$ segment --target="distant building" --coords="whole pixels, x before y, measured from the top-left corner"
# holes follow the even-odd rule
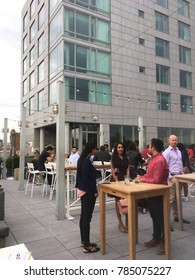
[[[32,141],[34,147],[43,148],[46,143],[56,144],[56,119],[52,112],[53,106],[57,101],[57,88],[56,83],[59,79],[64,81],[66,106],[65,127],[66,134],[65,141],[66,153],[70,151],[71,146],[76,145],[80,151],[87,141],[94,141],[98,146],[108,143],[110,147],[118,140],[128,143],[132,140],[138,139],[138,117],[143,116],[144,134],[144,145],[150,142],[151,137],[161,138],[166,144],[168,135],[172,133],[176,134],[181,142],[186,144],[195,142],[194,116],[195,110],[194,90],[195,86],[195,23],[194,19],[195,9],[195,1],[173,0],[146,0],[142,1],[106,0],[27,0],[22,11],[22,50],[21,63],[22,67],[21,82],[21,102],[27,109],[27,118],[28,126],[26,130],[27,142]]]

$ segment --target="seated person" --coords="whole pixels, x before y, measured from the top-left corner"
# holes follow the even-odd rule
[[[72,149],[70,157],[68,159],[69,162],[72,163],[77,163],[78,160],[80,156],[79,152],[77,150],[76,146],[73,146]]]
[[[93,161],[100,161],[105,162],[103,161],[108,162],[109,162],[111,158],[111,155],[105,150],[105,146],[103,144],[100,148],[100,152],[99,150],[94,156]]]

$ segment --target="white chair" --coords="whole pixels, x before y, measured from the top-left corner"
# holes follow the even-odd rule
[[[102,166],[103,165],[102,161],[94,161],[93,163],[96,169],[96,170],[100,172],[101,176],[100,180],[103,180],[105,176],[105,172],[103,168],[101,167],[102,168],[98,168],[98,165]]]
[[[35,185],[41,186],[41,193],[43,190],[42,191],[43,181],[43,176],[44,172],[38,170],[34,170],[34,166],[33,163],[27,163],[27,169],[28,167],[27,172],[28,172],[27,179],[26,187],[25,191],[25,195],[27,195],[28,189],[28,187],[31,183],[31,199],[33,196],[33,190]]]
[[[104,180],[106,180],[110,181],[112,173],[111,168],[105,168]],[[111,167],[111,162],[108,162],[104,161],[103,164],[106,165],[110,165]]]
[[[51,163],[47,163],[43,164],[45,165],[45,179],[43,188],[42,197],[46,191],[46,196],[47,194],[48,180],[48,176],[51,176],[51,185],[49,185],[50,189],[50,194],[49,199],[51,200],[53,197],[53,193],[55,188],[56,182],[56,163],[54,166],[54,164],[50,162]]]
[[[192,192],[194,192],[195,190],[195,184],[194,183],[190,183],[188,186],[188,190],[190,198],[191,197],[195,197],[193,194],[192,196]]]

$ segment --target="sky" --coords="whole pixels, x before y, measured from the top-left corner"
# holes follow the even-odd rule
[[[2,129],[4,126],[4,118],[8,118],[8,127],[10,130],[14,128],[18,132],[19,130],[18,125],[18,121],[20,118],[20,72],[21,40],[21,12],[26,0],[10,0],[8,1],[1,1],[0,16],[0,139],[3,139]]]

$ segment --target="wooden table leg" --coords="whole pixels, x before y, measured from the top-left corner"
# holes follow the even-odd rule
[[[179,181],[179,179],[177,178],[175,178],[176,188],[176,195],[177,205],[178,213],[178,217],[180,228],[180,230],[183,230],[183,220],[182,209],[181,194],[181,187]]]
[[[105,214],[106,216],[105,211],[105,191],[104,193],[101,187],[100,190],[100,247],[102,255],[104,255],[106,251],[106,244],[105,239],[106,235],[105,228]]]
[[[128,198],[128,230],[129,248],[129,259],[133,259],[132,260],[136,259],[136,208],[135,210],[136,206],[135,199],[134,197],[129,195]]]
[[[170,247],[170,193],[168,189],[163,196],[163,204],[164,222],[164,230],[165,248],[165,258],[169,260],[170,258],[171,260]]]

